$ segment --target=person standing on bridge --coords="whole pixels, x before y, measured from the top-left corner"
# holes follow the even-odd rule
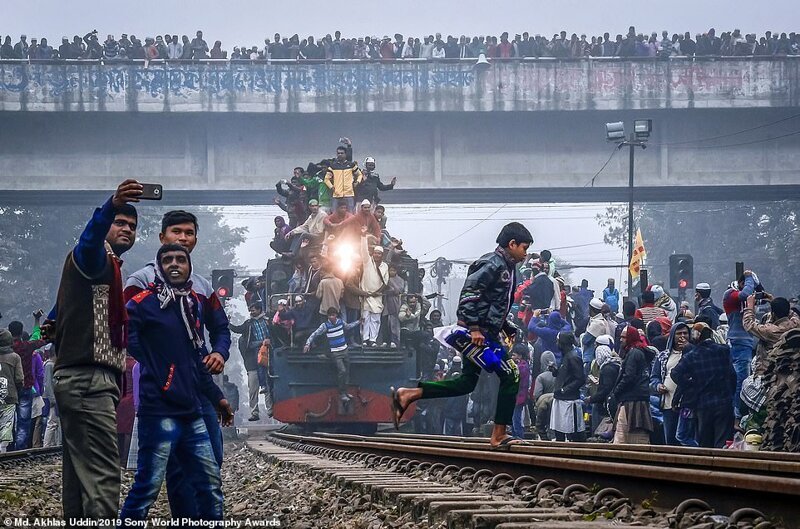
[[[503,330],[507,335],[515,335],[519,330],[509,323],[507,317],[511,309],[516,281],[516,265],[524,260],[533,238],[528,229],[518,222],[512,222],[503,227],[496,240],[498,246],[493,253],[484,255],[471,265],[461,294],[457,311],[458,324],[468,330],[473,344],[478,347],[483,347],[488,339],[501,343],[500,334]],[[462,373],[457,377],[440,381],[420,382],[418,388],[392,388],[392,409],[394,422],[397,427],[407,407],[416,400],[464,395],[473,391],[478,382],[481,368],[472,361],[465,360]],[[519,386],[519,372],[510,360],[508,351],[503,349],[503,363],[511,363],[511,371],[501,370],[497,372],[500,383],[493,429],[490,440],[492,448],[505,449],[525,441],[508,434],[507,427],[511,425]]]

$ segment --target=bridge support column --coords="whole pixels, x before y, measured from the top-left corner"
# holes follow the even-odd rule
[[[216,182],[215,150],[215,141],[213,141],[211,127],[207,122],[205,129],[206,151],[206,169],[207,183],[211,188]]]
[[[669,147],[665,144],[661,144],[659,150],[659,165],[660,163],[659,176],[662,183],[668,180],[670,175],[669,170]],[[667,124],[659,122],[660,134],[661,139],[669,137],[666,130]]]
[[[434,179],[436,187],[440,187],[442,182],[442,176],[443,172],[442,165],[442,137],[441,126],[438,119],[437,119],[434,125],[433,132],[434,162]]]

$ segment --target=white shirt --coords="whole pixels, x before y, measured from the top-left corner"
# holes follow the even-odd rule
[[[183,45],[179,42],[177,43],[173,41],[168,46],[168,59],[178,59],[181,57],[183,50]]]
[[[433,52],[435,47],[433,43],[427,43],[429,44],[422,43],[420,50],[420,58],[429,59],[433,57]]]

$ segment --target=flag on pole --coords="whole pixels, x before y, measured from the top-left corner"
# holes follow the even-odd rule
[[[640,229],[637,229],[630,263],[629,264],[629,271],[633,282],[637,282],[639,280],[639,276],[644,257],[646,257],[646,251],[643,242],[642,235]]]

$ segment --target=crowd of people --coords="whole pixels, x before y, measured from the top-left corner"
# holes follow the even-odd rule
[[[250,318],[241,325],[232,327],[233,331],[241,334],[240,348],[248,374],[251,421],[260,420],[259,394],[264,394],[267,414],[271,415],[271,398],[265,367],[259,364],[259,350],[263,359],[265,348],[294,347],[319,354],[331,354],[337,368],[340,399],[347,404],[352,398],[347,392],[348,371],[347,348],[381,348],[420,347],[431,303],[420,291],[419,271],[403,246],[403,241],[391,235],[387,227],[386,208],[381,204],[380,193],[394,189],[396,178],[385,183],[378,172],[375,157],[367,156],[362,167],[353,158],[353,147],[349,138],[342,138],[335,157],[294,168],[292,178],[278,181],[276,203],[287,215],[275,217],[274,239],[269,243],[276,260],[292,271],[287,281],[270,281],[265,274],[243,281]],[[441,313],[433,311],[430,318],[441,318]]]
[[[397,182],[383,183],[373,156],[358,165],[349,139],[341,138],[335,157],[295,168],[291,179],[277,182],[278,204],[289,218],[276,217],[271,262],[293,272],[292,277],[264,274],[244,281],[249,319],[233,325],[207,278],[193,272],[192,253],[199,241],[197,216],[181,209],[163,214],[155,258],[123,280],[120,257],[135,244],[142,184],[127,179],[92,216],[73,250],[66,256],[55,304],[42,323],[44,311],[36,311],[29,334],[19,320],[0,330],[0,451],[64,444],[62,501],[64,518],[145,519],[164,482],[174,517],[222,519],[223,501],[220,473],[223,458],[222,426],[231,426],[239,392],[223,374],[222,389],[212,375],[222,375],[230,356],[231,332],[239,334],[238,346],[247,374],[251,421],[260,420],[259,397],[263,393],[269,415],[271,398],[267,369],[270,347],[289,347],[327,357],[336,367],[336,383],[343,406],[350,404],[348,349],[380,347],[415,351],[421,381],[418,388],[391,389],[396,424],[411,401],[418,401],[416,426],[420,432],[465,435],[491,433],[491,447],[501,449],[531,438],[578,441],[587,440],[711,447],[752,445],[771,450],[800,451],[800,400],[787,376],[800,362],[800,312],[795,301],[768,293],[754,272],[747,270],[723,294],[720,309],[707,282],[696,284],[694,302],[673,299],[660,284],[646,285],[639,300],[623,298],[612,278],[599,296],[584,281],[572,288],[560,273],[550,250],[529,251],[534,239],[523,225],[511,222],[497,237],[498,248],[471,265],[458,303],[457,325],[467,337],[461,350],[442,337],[449,328],[421,290],[422,271],[387,228],[388,218],[379,197]],[[134,481],[119,514],[120,467],[136,469]],[[501,356],[493,363],[485,345]],[[482,367],[499,375],[481,377]]]
[[[491,414],[496,406],[495,422],[509,425],[514,439],[562,440],[669,445],[714,448],[726,447],[794,451],[800,450],[797,399],[786,385],[787,366],[796,366],[800,347],[800,308],[795,300],[766,293],[756,274],[748,270],[722,294],[722,308],[715,303],[709,284],[700,283],[695,286],[694,303],[674,300],[659,284],[646,285],[639,303],[632,299],[624,301],[612,278],[599,296],[582,280],[580,287],[569,287],[557,271],[552,254],[547,250],[531,254],[518,266],[508,321],[518,328],[509,355],[518,368],[519,382],[510,419],[501,417],[504,377],[485,376],[468,384],[465,392],[439,394],[426,386],[416,393],[403,394],[396,406],[401,411],[414,400],[422,411],[421,432],[437,434],[487,433],[483,427],[492,423]],[[457,350],[443,345],[439,351],[439,378],[463,378],[466,363]],[[461,314],[467,310],[459,306],[459,323],[466,327]],[[443,400],[424,400],[441,396],[451,397]]]
[[[419,37],[387,36],[343,37],[340,31],[320,37],[309,36],[302,38],[297,34],[287,37],[276,33],[272,39],[265,37],[263,45],[235,46],[229,55],[218,39],[210,48],[201,30],[191,39],[186,35],[168,34],[145,38],[144,43],[134,35],[121,34],[118,40],[111,33],[101,42],[97,29],[83,36],[63,37],[59,46],[50,46],[46,38],[28,40],[24,33],[14,44],[10,35],[5,36],[0,52],[0,59],[35,60],[69,60],[84,59],[109,61],[128,60],[168,60],[173,61],[211,59],[249,60],[360,60],[457,59],[485,57],[503,59],[517,58],[648,57],[665,59],[674,56],[688,57],[741,56],[780,56],[800,54],[800,34],[767,31],[762,37],[736,29],[718,34],[714,28],[692,36],[691,32],[673,33],[666,31],[647,33],[638,32],[632,25],[626,34],[588,36],[563,31],[550,37],[526,32],[511,37],[507,31],[499,35],[461,36],[436,34]]]

